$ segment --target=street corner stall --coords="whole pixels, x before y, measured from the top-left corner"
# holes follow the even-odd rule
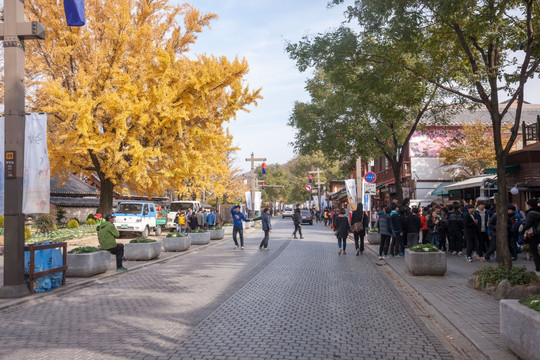
[[[483,174],[479,176],[471,177],[467,179],[448,185],[442,187],[442,191],[448,192],[449,202],[454,200],[458,201],[462,199],[468,201],[476,201],[477,199],[486,200],[492,199],[498,190],[496,182],[496,175]]]

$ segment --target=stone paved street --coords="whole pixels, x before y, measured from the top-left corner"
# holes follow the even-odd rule
[[[258,251],[258,244],[263,234],[258,228],[246,234],[246,251],[234,250],[230,237],[209,247],[119,275],[105,278],[87,286],[51,294],[7,308],[0,312],[0,359],[118,359],[122,358],[153,359],[451,359],[451,355],[419,318],[400,294],[367,255],[356,257],[351,243],[349,254],[338,256],[334,236],[320,225],[303,226],[305,240],[290,240],[291,221],[274,219],[275,229],[271,235],[270,251]]]

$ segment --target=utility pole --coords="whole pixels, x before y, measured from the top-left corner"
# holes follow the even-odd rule
[[[317,183],[316,181],[318,196],[318,209],[321,210],[321,195],[320,186],[325,184],[320,181],[320,175],[322,172],[318,167],[316,171],[310,171],[307,173],[312,174],[316,174],[317,176]]]
[[[253,153],[251,153],[251,157],[246,159],[247,162],[251,162],[250,181],[251,179],[251,206],[249,210],[249,217],[253,217],[255,216],[254,207],[255,195],[256,183],[256,179],[254,171],[255,169],[255,161],[264,162],[266,161],[266,158],[255,158]]]
[[[45,27],[37,21],[25,22],[24,17],[24,3],[20,0],[4,0],[4,22],[0,24],[0,40],[3,40],[4,52],[4,88],[5,92],[4,101],[5,129],[5,181],[4,194],[5,230],[4,283],[0,290],[0,297],[5,298],[22,297],[29,294],[28,288],[24,281],[24,227],[25,217],[22,211],[24,152],[25,128],[25,87],[24,83],[25,67],[24,40],[38,39],[42,41],[45,37]]]

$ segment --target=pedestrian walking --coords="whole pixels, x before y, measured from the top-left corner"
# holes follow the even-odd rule
[[[378,230],[381,237],[381,241],[379,249],[379,259],[381,260],[386,259],[388,253],[388,249],[391,237],[393,233],[392,224],[390,217],[390,213],[391,211],[390,207],[385,207],[384,212],[379,215],[378,225]]]
[[[514,204],[508,204],[508,221],[507,225],[508,235],[507,234],[508,241],[508,245],[510,250],[511,256],[513,261],[517,260],[518,249],[517,246],[519,227],[523,222],[518,213]]]
[[[302,219],[300,205],[297,205],[297,206],[293,215],[293,221],[295,228],[293,234],[293,238],[297,240],[297,235],[296,237],[297,232],[299,233],[300,237],[300,239],[303,239],[302,231],[301,226]]]
[[[270,215],[270,211],[269,208],[264,208],[262,213],[260,217],[253,219],[253,221],[261,220],[262,222],[262,229],[264,232],[264,237],[261,242],[259,248],[261,250],[269,250],[268,248],[269,234],[272,230]]]
[[[99,235],[98,239],[100,244],[101,249],[106,250],[110,252],[116,256],[116,263],[117,271],[119,272],[128,271],[124,266],[123,268],[124,244],[118,244],[116,240],[120,235],[114,224],[114,216],[110,214],[105,216],[105,221],[100,227]]]
[[[237,234],[240,238],[240,247],[243,251],[244,249],[243,226],[242,222],[250,222],[251,220],[246,218],[242,212],[240,211],[241,209],[240,205],[235,205],[231,210],[233,221],[233,238],[235,245],[235,250],[239,248],[237,238]]]
[[[356,252],[356,256],[363,254],[364,248],[364,240],[369,224],[369,217],[363,210],[363,203],[358,203],[355,211],[353,212],[351,220],[351,230],[353,233],[355,245]]]
[[[526,212],[526,221],[524,225],[522,230],[527,233],[527,237],[529,245],[529,249],[534,261],[535,265],[535,269],[539,277],[540,275],[540,256],[538,252],[538,246],[540,242],[540,212],[539,199],[534,198],[527,201],[527,204],[529,208]]]
[[[343,252],[344,256],[346,253],[346,240],[351,229],[349,221],[346,215],[346,212],[344,208],[339,210],[339,214],[335,218],[335,233],[338,240],[338,256]]]

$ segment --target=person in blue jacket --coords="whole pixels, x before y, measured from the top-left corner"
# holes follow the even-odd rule
[[[252,220],[246,218],[242,212],[240,212],[241,208],[240,205],[235,205],[231,210],[233,221],[233,238],[235,245],[235,250],[238,249],[237,234],[239,234],[240,238],[240,246],[242,250],[244,249],[243,228],[242,221],[249,222]]]

